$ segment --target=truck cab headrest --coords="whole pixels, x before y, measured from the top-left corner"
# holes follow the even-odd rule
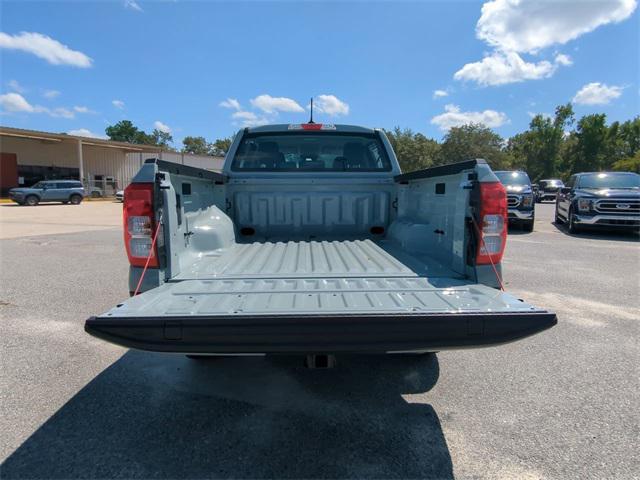
[[[368,164],[367,160],[366,151],[363,145],[359,143],[353,142],[349,142],[344,145],[343,154],[344,159],[345,157],[345,168],[351,168],[366,167]]]
[[[273,154],[275,153],[279,153],[279,146],[277,142],[274,142],[271,141],[267,142],[263,142],[259,143],[259,145],[258,149],[260,152]]]

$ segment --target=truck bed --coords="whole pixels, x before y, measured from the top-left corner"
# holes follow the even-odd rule
[[[478,186],[495,178],[486,164],[476,160],[393,177],[371,172],[346,172],[336,176],[318,176],[313,172],[271,174],[230,172],[229,178],[203,171],[192,171],[180,165],[145,164],[137,179],[142,200],[150,198],[148,184],[161,196],[164,266],[147,272],[147,285],[136,295],[101,315],[88,319],[84,328],[93,335],[123,346],[156,351],[199,354],[242,353],[417,352],[498,344],[523,338],[555,325],[555,314],[533,306],[495,288],[499,283],[485,265],[474,266],[468,262],[472,244],[467,223],[480,193]],[[130,288],[137,288],[142,270],[139,265],[130,269]],[[134,212],[145,201],[130,204]]]
[[[427,255],[416,256],[408,254],[391,241],[364,239],[363,240],[321,241],[273,241],[235,244],[230,247],[216,250],[199,258],[185,271],[176,276],[176,280],[227,278],[270,278],[277,279],[284,278],[299,279],[373,277],[414,277],[421,276],[431,278],[438,277],[461,278],[453,271]]]

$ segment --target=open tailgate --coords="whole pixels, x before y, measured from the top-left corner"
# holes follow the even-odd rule
[[[551,327],[557,323],[555,314],[532,306],[508,294],[480,284],[471,284],[449,278],[432,279],[411,278],[243,279],[193,280],[169,283],[129,299],[102,315],[88,318],[84,329],[92,335],[122,346],[155,351],[193,353],[245,353],[384,352],[475,347],[506,343],[534,334]]]

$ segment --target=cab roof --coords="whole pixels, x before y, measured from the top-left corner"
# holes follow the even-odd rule
[[[274,124],[247,128],[243,131],[247,133],[280,133],[296,131],[305,131],[304,125],[312,125],[330,127],[328,128],[320,128],[306,131],[323,132],[329,132],[360,133],[373,134],[377,129],[351,125],[337,124],[325,124],[321,123],[309,124],[300,123],[298,124]]]

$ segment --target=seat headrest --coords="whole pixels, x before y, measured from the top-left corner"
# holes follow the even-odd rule
[[[364,147],[359,143],[353,142],[349,142],[344,145],[343,154],[346,160],[345,165],[347,168],[362,167],[366,167],[367,161],[366,152]]]
[[[267,153],[279,153],[279,146],[277,142],[260,142],[258,148],[260,152]]]

